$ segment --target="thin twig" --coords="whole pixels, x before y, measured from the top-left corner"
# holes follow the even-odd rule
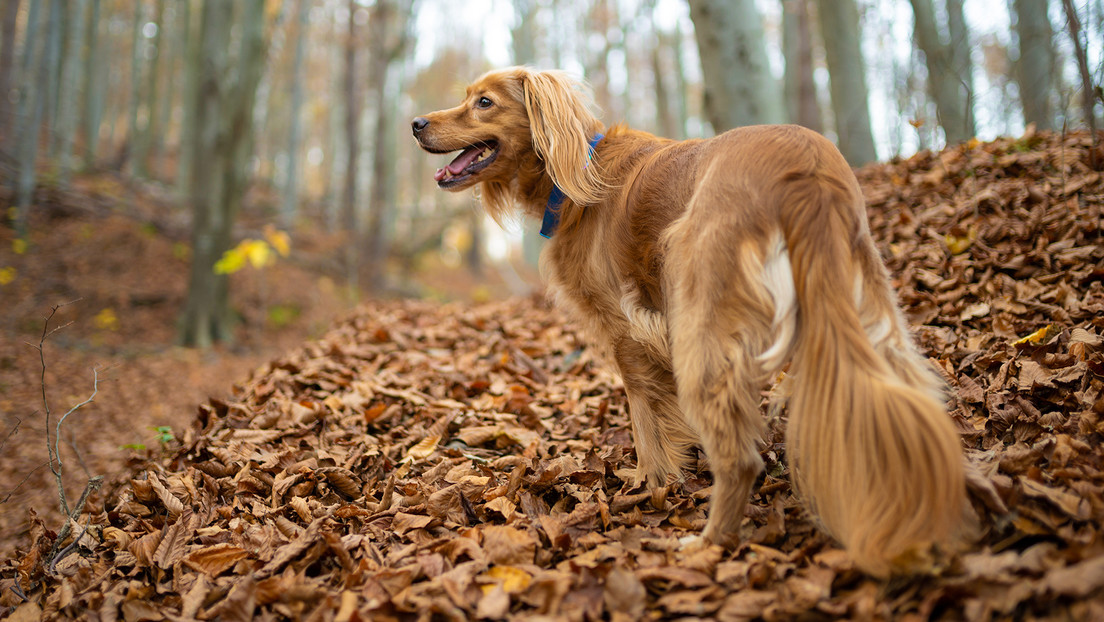
[[[46,442],[48,453],[48,464],[57,484],[59,496],[59,506],[62,514],[68,516],[70,513],[65,494],[62,478],[61,469],[62,465],[56,441],[51,446],[50,437],[50,411],[46,386],[46,377],[47,367],[44,353],[46,340],[55,333],[69,326],[72,322],[67,323],[50,330],[50,322],[60,308],[79,302],[79,298],[68,302],[54,305],[44,320],[43,329],[38,345],[28,344],[38,350],[41,365],[40,380],[41,395],[45,413]],[[93,395],[83,403],[71,409],[58,423],[56,428],[59,434],[61,422],[76,409],[89,402],[95,396],[97,388],[94,383]]]
[[[0,504],[7,503],[12,496],[29,480],[32,475],[40,469],[49,463],[44,462],[39,465],[26,474],[24,478],[0,500]]]
[[[56,573],[56,565],[78,546],[81,538],[86,534],[88,525],[84,525],[81,529],[80,533],[76,535],[71,543],[66,547],[60,551],[52,558],[48,567],[51,574]],[[65,525],[69,525],[68,521]]]
[[[58,420],[55,428],[54,445],[53,454],[57,461],[59,472],[62,464],[58,447],[61,427],[67,417],[80,408],[92,402],[98,392],[98,367],[93,368],[94,380],[94,386],[92,394],[85,400],[73,406]]]
[[[103,481],[103,476],[96,476],[89,479],[72,513],[66,516],[67,519],[60,530],[52,548],[50,557],[56,561],[55,553],[58,545],[65,540],[71,531],[71,524],[78,519],[88,498],[92,492],[100,488]]]
[[[2,451],[8,441],[13,436],[17,433],[18,429],[22,422],[22,420],[15,416],[16,422],[15,424],[5,437],[3,442],[0,442],[0,451]]]

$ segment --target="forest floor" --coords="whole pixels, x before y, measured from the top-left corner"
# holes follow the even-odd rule
[[[65,420],[60,447],[68,495],[77,499],[89,474],[114,474],[159,455],[163,449],[161,441],[190,427],[198,405],[210,397],[229,397],[234,382],[244,380],[255,367],[308,339],[320,337],[335,319],[353,308],[335,252],[341,238],[310,230],[295,232],[290,256],[260,271],[247,268],[230,276],[233,305],[239,319],[235,343],[204,352],[176,346],[177,320],[187,292],[189,214],[177,207],[161,186],[126,181],[108,172],[77,177],[67,193],[45,185],[38,190],[27,247],[20,247],[11,228],[0,227],[0,435],[0,526],[0,558],[7,558],[28,536],[27,508],[35,508],[51,525],[60,523],[55,478],[46,466],[44,387],[53,421],[96,391],[95,399]],[[491,274],[480,282],[462,267],[444,271],[431,255],[434,268],[401,285],[404,290],[442,299],[508,295],[507,287]],[[240,225],[242,236],[261,238],[262,224],[272,217],[247,203]],[[51,319],[42,359],[37,349],[54,306],[59,306]]]
[[[341,620],[514,618],[613,619],[712,617],[720,619],[1104,619],[1104,178],[1089,168],[1090,139],[1086,134],[1038,135],[966,145],[860,169],[873,232],[921,346],[949,383],[949,409],[975,470],[970,495],[980,537],[967,551],[930,558],[922,574],[879,581],[861,574],[831,540],[817,530],[790,489],[781,418],[771,418],[761,452],[767,467],[750,501],[739,548],[683,551],[678,542],[703,526],[711,483],[703,456],[685,480],[651,492],[630,483],[634,459],[623,387],[570,324],[538,297],[478,304],[380,300],[363,304],[322,332],[326,315],[341,309],[340,296],[311,272],[270,279],[266,292],[242,283],[247,333],[239,349],[200,354],[169,348],[173,307],[142,287],[167,281],[157,270],[184,270],[170,237],[124,234],[129,225],[59,213],[41,237],[30,241],[61,261],[72,250],[74,259],[35,278],[29,266],[14,300],[6,285],[0,363],[0,401],[25,421],[3,449],[5,487],[45,460],[37,351],[21,342],[37,343],[51,299],[85,298],[59,311],[57,321],[79,320],[47,341],[47,384],[54,416],[91,392],[91,366],[104,365],[97,401],[67,420],[90,471],[108,475],[69,534],[60,536],[61,519],[46,512],[52,480],[39,472],[3,508],[4,544],[19,547],[0,567],[0,607],[16,607],[12,619],[96,617],[103,619],[298,619]],[[301,309],[286,341],[267,335],[271,300]],[[123,327],[130,316],[158,312],[161,338]],[[74,499],[84,478],[78,461],[65,456]],[[162,445],[148,426],[171,425],[173,437]],[[129,250],[104,260],[104,239]],[[163,247],[145,262],[142,245]],[[135,441],[148,445],[145,452],[119,448]],[[764,408],[780,398],[764,388]],[[135,262],[150,274],[131,277]]]

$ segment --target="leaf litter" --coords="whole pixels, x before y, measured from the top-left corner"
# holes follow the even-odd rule
[[[635,460],[623,387],[571,323],[537,297],[474,306],[410,301],[372,303],[336,323],[328,334],[257,369],[230,399],[204,402],[175,453],[118,477],[91,500],[64,558],[47,559],[57,536],[30,510],[29,543],[0,568],[0,602],[17,619],[187,620],[306,619],[324,620],[609,619],[1104,619],[1104,233],[1104,181],[1088,167],[1089,136],[1030,133],[1021,138],[970,144],[860,169],[873,231],[923,349],[948,382],[948,408],[965,444],[978,542],[967,551],[930,560],[924,574],[878,581],[865,577],[809,519],[790,488],[784,456],[782,385],[764,393],[766,469],[747,508],[741,545],[735,550],[683,546],[704,525],[711,482],[703,454],[683,480],[653,491],[633,484]]]

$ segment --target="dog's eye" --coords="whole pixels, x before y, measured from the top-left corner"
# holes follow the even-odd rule
[[[484,109],[489,108],[494,104],[488,97],[482,97],[477,101],[476,105],[478,108],[482,108]]]

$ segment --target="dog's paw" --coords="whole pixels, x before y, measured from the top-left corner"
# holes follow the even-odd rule
[[[704,539],[701,535],[688,535],[683,537],[679,538],[679,551],[686,553],[691,553],[703,550],[708,548],[712,545]]]

